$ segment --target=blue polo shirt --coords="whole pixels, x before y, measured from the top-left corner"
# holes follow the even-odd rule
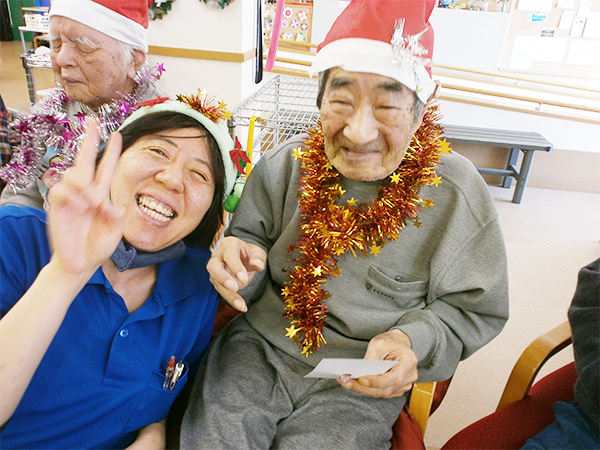
[[[122,298],[116,293],[99,268],[72,303],[62,324],[36,372],[15,413],[0,434],[0,447],[5,448],[124,448],[133,442],[140,428],[165,418],[173,401],[186,383],[195,374],[198,363],[209,342],[217,308],[217,294],[210,282],[205,267],[211,252],[198,248],[187,248],[183,257],[159,265],[154,290],[146,302],[135,312],[129,313]],[[51,256],[46,235],[46,213],[40,210],[17,206],[1,206],[0,211],[0,311],[2,318],[26,291]],[[163,389],[165,368],[172,355],[185,362],[184,372],[173,391]]]

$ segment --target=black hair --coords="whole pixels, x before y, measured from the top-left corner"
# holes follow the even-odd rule
[[[199,130],[206,136],[210,153],[211,168],[215,185],[212,203],[199,224],[192,232],[183,239],[186,245],[210,248],[218,232],[223,228],[224,222],[223,204],[225,185],[225,170],[220,150],[214,137],[201,123],[189,116],[181,113],[170,111],[162,111],[143,116],[128,125],[120,131],[123,142],[122,152],[124,152],[142,137],[170,130],[186,128],[195,128]]]

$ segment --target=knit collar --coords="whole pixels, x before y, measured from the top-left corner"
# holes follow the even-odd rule
[[[119,243],[115,251],[111,257],[112,262],[115,264],[120,273],[128,269],[132,269],[154,265],[169,261],[183,256],[186,247],[183,241],[181,240],[170,246],[155,252],[147,252],[139,250],[127,243],[122,239]]]

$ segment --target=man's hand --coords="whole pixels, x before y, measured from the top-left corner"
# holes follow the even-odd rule
[[[248,285],[257,271],[262,271],[265,267],[267,256],[266,252],[259,246],[245,242],[238,238],[230,236],[224,238],[212,255],[207,265],[207,269],[210,275],[210,280],[223,299],[236,309],[242,312],[247,310],[246,304],[242,297],[236,291]]]
[[[343,386],[356,392],[373,397],[384,398],[400,397],[410,390],[418,378],[417,358],[411,347],[411,342],[407,335],[397,328],[376,336],[369,343],[364,359],[394,360],[399,363],[383,375],[367,376],[345,382],[339,381]]]

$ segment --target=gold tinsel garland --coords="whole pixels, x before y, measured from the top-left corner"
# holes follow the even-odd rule
[[[377,199],[367,204],[356,205],[354,199],[339,203],[345,192],[339,183],[340,175],[330,164],[325,153],[322,130],[320,124],[310,129],[310,137],[305,141],[305,145],[294,150],[296,157],[302,161],[299,196],[301,239],[288,249],[289,253],[298,248],[301,254],[295,261],[297,265],[289,272],[290,278],[282,290],[286,311],[284,315],[292,322],[285,335],[300,343],[301,353],[307,355],[327,344],[322,333],[328,307],[322,302],[331,296],[323,287],[327,279],[341,274],[337,264],[339,256],[350,252],[355,256],[372,254],[377,255],[386,242],[397,239],[407,220],[417,223],[417,215],[423,202],[419,196],[420,186],[430,184],[436,179],[436,168],[440,158],[441,136],[442,130],[436,104],[426,111],[422,124],[413,137],[401,165],[381,183]]]

